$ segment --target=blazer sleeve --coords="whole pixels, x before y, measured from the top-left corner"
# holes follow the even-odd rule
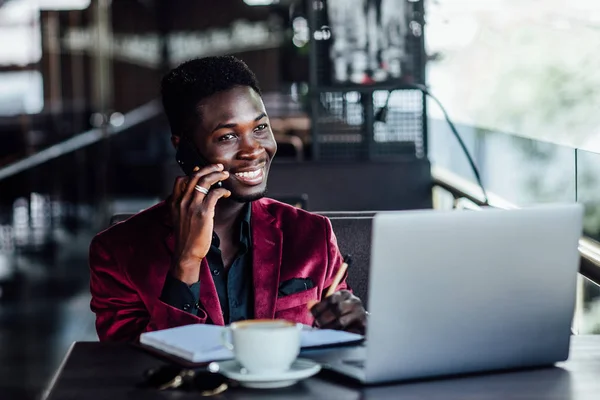
[[[343,262],[343,258],[339,249],[336,237],[332,227],[331,222],[328,218],[324,217],[325,223],[325,230],[327,242],[327,273],[323,292],[321,298],[324,298],[327,291],[333,282],[333,280]],[[351,290],[346,281],[348,273],[348,271],[346,271],[342,279],[336,289],[336,291],[345,290]]]
[[[102,241],[100,237],[95,237],[91,243],[89,255],[90,273],[91,309],[96,315],[96,329],[100,341],[112,341],[129,342],[139,340],[140,333],[196,323],[205,323],[207,318],[205,311],[200,309],[197,316],[169,305],[157,299],[153,301],[151,309],[148,308],[116,258]]]

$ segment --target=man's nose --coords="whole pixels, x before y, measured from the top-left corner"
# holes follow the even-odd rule
[[[264,149],[260,142],[253,137],[253,135],[248,135],[241,141],[241,146],[240,157],[246,159],[254,159],[260,156],[264,151]]]

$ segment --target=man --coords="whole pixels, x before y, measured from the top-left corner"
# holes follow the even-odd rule
[[[96,314],[96,327],[100,340],[136,341],[143,332],[196,323],[227,324],[238,320],[281,318],[328,328],[364,332],[366,316],[360,300],[349,292],[344,279],[333,296],[323,298],[342,262],[329,219],[265,198],[269,169],[277,148],[255,76],[243,62],[233,57],[210,57],[186,62],[167,74],[162,80],[162,100],[172,133],[172,143],[177,148],[187,140],[209,163],[190,176],[176,178],[172,194],[168,199],[98,234],[90,245],[92,309]],[[312,301],[319,302],[308,311]]]

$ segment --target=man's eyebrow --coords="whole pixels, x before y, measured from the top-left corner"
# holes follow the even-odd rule
[[[238,125],[234,123],[221,123],[223,124],[219,124],[213,129],[213,133],[214,132],[218,130],[228,128],[226,129],[234,128]],[[264,112],[260,114],[254,119],[254,121],[258,121],[262,119],[267,116]]]

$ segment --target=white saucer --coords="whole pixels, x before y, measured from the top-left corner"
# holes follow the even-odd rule
[[[296,383],[300,380],[310,377],[316,374],[321,370],[321,366],[317,363],[311,360],[303,359],[296,359],[288,371],[278,373],[264,374],[251,374],[236,361],[234,360],[219,362],[219,372],[230,379],[239,382],[241,386],[250,388],[267,389],[288,387]]]

